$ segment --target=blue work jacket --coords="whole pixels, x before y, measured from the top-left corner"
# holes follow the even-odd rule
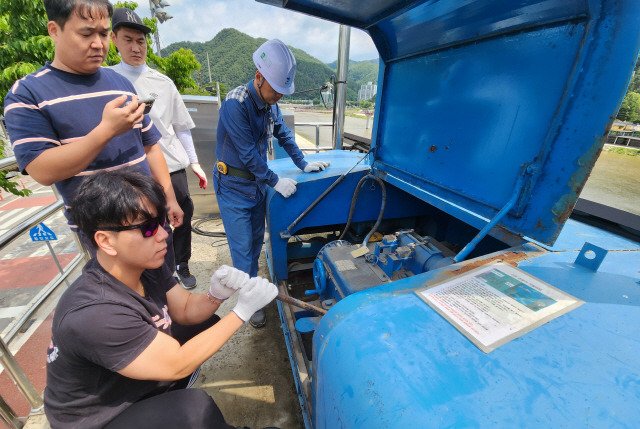
[[[267,167],[267,152],[271,138],[275,137],[291,158],[296,166],[302,170],[307,164],[302,153],[295,142],[295,137],[285,123],[278,104],[268,105],[264,104],[255,89],[252,80],[246,84],[238,87],[229,92],[222,103],[217,131],[217,139],[216,156],[219,161],[223,161],[229,166],[248,171],[254,174],[255,181],[229,175],[223,175],[214,168],[213,174],[220,183],[249,197],[255,198],[257,189],[264,195],[265,185],[273,187],[278,181],[278,176]]]

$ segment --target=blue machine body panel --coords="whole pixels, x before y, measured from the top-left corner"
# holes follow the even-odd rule
[[[278,303],[307,429],[370,428],[638,427],[640,413],[640,232],[614,230],[605,222],[568,219],[600,151],[623,98],[640,48],[640,0],[386,0],[366,2],[354,0],[259,0],[267,3],[367,30],[380,53],[380,69],[370,156],[356,165],[362,154],[334,151],[306,156],[332,162],[325,172],[304,175],[287,159],[272,161],[269,166],[280,176],[298,180],[298,192],[286,200],[270,189],[267,204],[267,256],[271,272],[283,292],[300,290],[318,294],[317,303],[329,311],[322,317]],[[419,297],[415,292],[496,261],[502,261],[581,300],[584,304],[486,353]],[[311,286],[299,280],[291,266],[295,234],[338,232],[345,226],[358,182],[370,173],[386,183],[386,207],[382,221],[385,234],[395,230],[398,238],[415,226],[426,240],[442,243],[451,252],[438,256],[444,265],[429,266],[425,262],[432,253],[420,253],[409,242],[401,252],[391,239],[382,242],[394,256],[379,262],[375,242],[369,242],[367,256],[357,256],[358,231],[350,233],[351,249],[329,241],[314,260],[299,263],[313,268]],[[368,231],[380,212],[381,186],[373,180],[358,195],[352,221]],[[345,179],[299,222],[293,221],[343,174]],[[456,261],[447,259],[472,242],[471,254]],[[475,244],[473,237],[484,228],[491,230]]]
[[[314,336],[314,428],[350,427],[354,428],[411,427],[429,428],[532,427],[594,428],[635,427],[639,421],[640,377],[637,357],[640,350],[640,247],[637,242],[627,242],[625,251],[610,252],[598,272],[573,264],[579,251],[540,252],[523,250],[519,268],[583,300],[586,304],[486,354],[479,349],[416,295],[414,290],[464,271],[465,263],[455,269],[440,269],[381,286],[364,293],[354,294],[339,302],[321,320]],[[575,238],[567,227],[558,240],[562,247]],[[589,238],[601,245],[607,245],[609,237],[595,235]]]
[[[509,2],[498,0],[464,1],[459,0],[362,2],[358,1],[293,1],[268,1],[285,7],[361,28],[369,32],[380,53],[381,59],[373,137],[375,166],[403,188],[417,187],[436,196],[422,195],[427,202],[444,201],[444,210],[457,216],[460,206],[484,218],[492,218],[506,203],[514,191],[519,193],[517,203],[499,224],[517,234],[521,234],[543,243],[553,243],[569,214],[595,162],[624,93],[639,48],[638,29],[640,3],[630,0],[532,0]],[[521,190],[514,189],[521,174],[526,176]]]

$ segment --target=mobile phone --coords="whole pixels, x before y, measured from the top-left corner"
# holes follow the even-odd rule
[[[155,100],[155,98],[153,97],[149,97],[145,98],[140,98],[138,101],[138,103],[145,103],[146,105],[144,111],[144,115],[149,114]]]

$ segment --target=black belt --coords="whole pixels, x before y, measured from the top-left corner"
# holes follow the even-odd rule
[[[243,178],[248,180],[255,181],[255,175],[251,172],[233,167],[219,160],[216,164],[216,170],[222,174]]]

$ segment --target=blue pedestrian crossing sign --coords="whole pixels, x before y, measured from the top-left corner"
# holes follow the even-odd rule
[[[54,232],[44,224],[40,223],[29,231],[32,241],[47,241],[58,240]]]

